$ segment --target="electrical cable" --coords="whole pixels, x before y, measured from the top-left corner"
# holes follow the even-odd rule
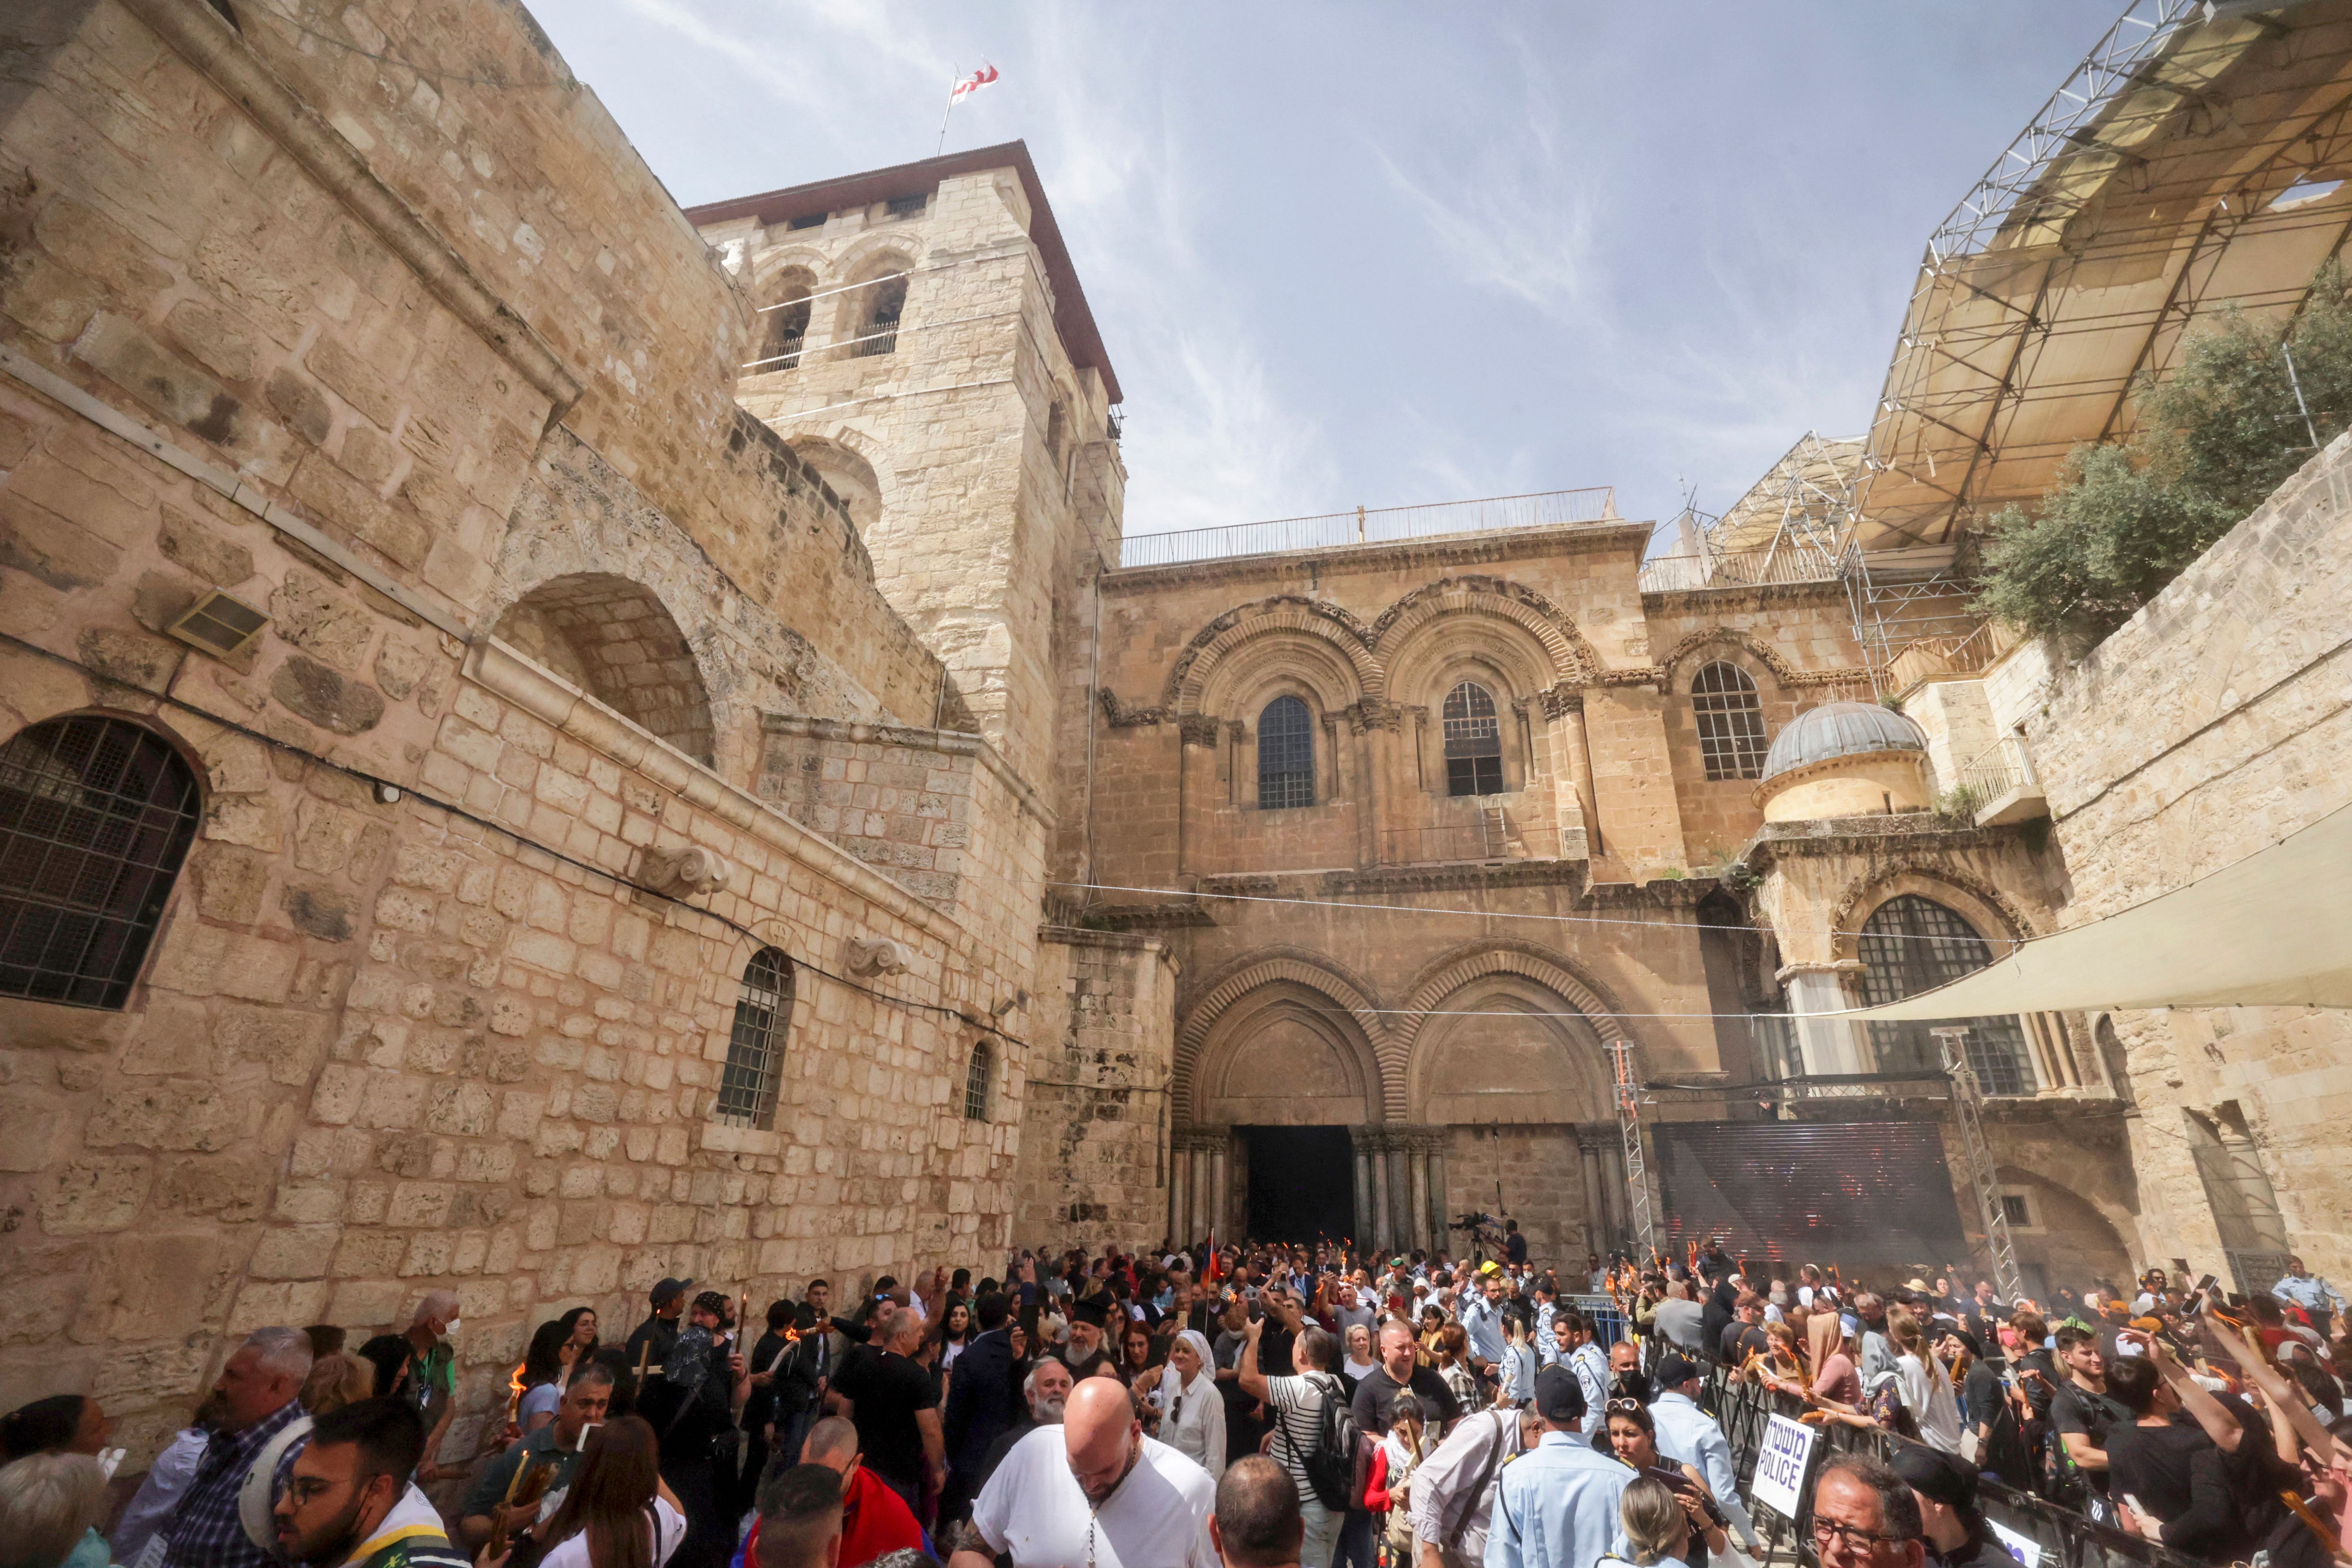
[[[414,787],[336,761],[237,722],[174,696],[113,677],[9,633],[0,631],[0,641],[96,679],[194,715],[206,722],[376,788],[397,790],[401,795],[494,833],[563,864],[709,920],[763,948],[772,945],[756,932],[724,915],[663,892],[545,844],[505,824],[480,816]],[[795,971],[803,969],[866,995],[901,1007],[942,1015],[1029,1051],[1029,1043],[955,1007],[888,994],[833,973],[810,961],[787,954]]]

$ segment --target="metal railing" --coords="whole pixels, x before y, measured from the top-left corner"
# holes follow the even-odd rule
[[[1825,583],[1840,580],[1843,571],[1842,558],[1819,549],[1785,542],[1763,550],[1705,551],[1699,554],[1665,556],[1644,563],[1639,576],[1640,591],[1649,593],[1729,590],[1771,585]]]
[[[1498,810],[1483,813],[1476,822],[1381,830],[1381,861],[1387,865],[1559,858],[1559,836],[1556,826],[1542,823],[1524,824],[1507,813]]]
[[[1964,636],[1924,637],[1906,645],[1894,654],[1888,665],[1895,691],[1904,691],[1927,677],[1947,674],[1974,675],[1982,672],[2013,647],[2013,638],[1995,623],[1987,620]]]
[[[850,350],[846,358],[862,358],[894,353],[899,330],[899,321],[893,319],[870,322],[866,334],[847,341],[843,346]]]
[[[2038,1548],[2040,1568],[2196,1568],[2195,1561],[2102,1524],[2028,1491],[1980,1479],[1978,1503],[1988,1521]],[[1811,1537],[1811,1503],[1818,1474],[1828,1458],[1857,1452],[1887,1462],[1901,1447],[1922,1446],[1885,1430],[1831,1423],[1819,1428],[1798,1488],[1801,1510],[1796,1519],[1784,1519],[1769,1507],[1754,1507],[1759,1535],[1766,1545],[1764,1563],[1789,1558],[1803,1563],[1816,1563]],[[1738,1489],[1748,1493],[1772,1415],[1796,1419],[1808,1408],[1801,1399],[1729,1377],[1722,1366],[1710,1368],[1700,1400],[1727,1438]]]
[[[1956,769],[1955,787],[1971,793],[1980,807],[2021,790],[2040,788],[2022,739],[2006,735],[1976,758]]]
[[[1235,525],[1126,537],[1121,543],[1120,566],[1133,567],[1343,547],[1410,539],[1513,529],[1617,521],[1612,486],[1412,506],[1368,509]]]

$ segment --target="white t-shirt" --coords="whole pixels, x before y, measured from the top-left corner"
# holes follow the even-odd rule
[[[656,1568],[666,1563],[682,1542],[688,1527],[684,1515],[657,1495],[653,1505],[657,1523],[654,1557]],[[559,1543],[541,1559],[541,1568],[589,1568],[590,1562],[587,1533],[583,1531]]]
[[[1031,1432],[1011,1448],[975,1501],[971,1522],[993,1551],[1009,1552],[1016,1568],[1087,1568],[1089,1522],[1093,1525],[1093,1568],[1221,1568],[1207,1531],[1216,1489],[1204,1468],[1171,1448],[1145,1437],[1136,1467],[1097,1510],[1091,1509],[1068,1464],[1065,1430],[1056,1425]]]

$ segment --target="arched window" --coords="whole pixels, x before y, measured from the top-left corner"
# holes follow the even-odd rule
[[[163,739],[132,722],[99,714],[35,723],[0,746],[0,994],[93,1008],[121,1009],[128,999],[200,819],[200,795],[193,771]]]
[[[776,948],[766,948],[756,953],[746,966],[739,989],[727,1059],[715,1109],[716,1119],[735,1125],[764,1129],[772,1126],[793,1000],[793,968],[789,959]]]
[[[1767,752],[1766,733],[1758,690],[1751,678],[1738,665],[1718,659],[1699,668],[1691,687],[1694,711],[1707,778],[1712,781],[1759,778]]]
[[[893,353],[908,290],[903,263],[893,263],[891,270],[896,276],[887,276],[866,287],[861,297],[864,308],[849,357],[865,357]]]
[[[1868,917],[1857,943],[1867,1005],[1887,1005],[1961,977],[1992,962],[1991,947],[1954,911],[1925,898],[1906,894],[1887,900]],[[1966,1025],[1969,1059],[1983,1093],[2024,1095],[2037,1087],[2027,1066],[2022,1027],[2015,1016],[1934,1021],[1874,1022],[1869,1026],[1880,1072],[1941,1073],[1941,1057],[1932,1028]]]
[[[1258,727],[1258,805],[1263,809],[1311,805],[1315,801],[1311,713],[1302,700],[1286,695],[1273,700],[1261,712]]]
[[[1457,796],[1491,795],[1503,792],[1500,736],[1495,702],[1485,687],[1465,679],[1451,689],[1443,708],[1443,731],[1449,795]]]
[[[974,1042],[968,1063],[963,1114],[966,1120],[985,1122],[989,1118],[989,1105],[992,1068],[992,1053],[986,1040]]]
[[[802,268],[786,270],[772,286],[776,300],[767,313],[763,345],[753,370],[758,374],[797,367],[812,316],[813,277]]]

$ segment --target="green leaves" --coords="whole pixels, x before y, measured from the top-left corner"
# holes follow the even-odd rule
[[[2123,622],[2265,499],[2313,454],[2312,426],[2323,445],[2352,423],[2352,308],[2340,268],[2331,259],[2315,274],[2310,300],[2286,340],[2311,416],[2307,426],[2275,327],[2249,321],[2233,307],[2182,347],[2178,368],[2161,380],[2145,379],[2134,392],[2135,432],[2123,445],[2087,444],[2074,448],[2034,515],[2012,506],[1990,519],[1980,556],[1978,610],[2035,635],[2095,640]]]

